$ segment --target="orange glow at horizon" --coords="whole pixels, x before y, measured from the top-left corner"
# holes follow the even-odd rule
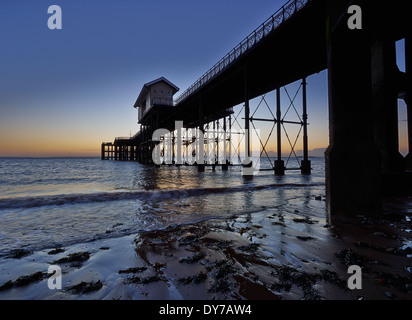
[[[21,141],[13,141],[7,142],[2,141],[0,144],[1,151],[0,156],[7,157],[80,157],[96,157],[100,156],[100,144],[93,141],[75,142],[77,141],[31,141],[27,142]]]
[[[29,135],[22,133],[11,133],[5,134],[0,131],[1,138],[0,143],[0,157],[100,157],[101,142],[113,141],[115,135],[112,132],[105,134],[105,138],[98,135],[85,137],[80,133],[74,133],[70,135],[64,135],[58,132],[53,133],[35,132]],[[309,134],[309,155],[313,151],[317,150],[321,152],[329,146],[328,136],[314,131],[311,137]],[[401,154],[405,156],[408,152],[408,143],[406,134],[400,134],[399,139],[399,149]],[[277,151],[276,140],[276,136],[272,136],[266,147],[266,151],[273,156]],[[287,138],[282,137],[282,154],[288,154],[291,150]],[[251,149],[255,152],[262,152],[262,147],[259,141],[252,141]],[[240,153],[244,151],[245,143],[243,139],[241,142],[232,143],[232,149],[239,148]],[[295,146],[295,152],[298,153],[303,149],[301,136]],[[269,133],[262,133],[262,142],[265,143]],[[262,156],[266,156],[263,151]]]
[[[0,153],[0,157],[100,157],[100,151],[101,141],[90,141],[80,143],[75,141],[55,142],[33,142],[27,143],[14,141],[9,143],[0,143],[1,152]],[[327,148],[327,145],[319,144],[320,145],[310,144],[309,149],[309,155],[316,150],[322,151],[322,150]],[[405,142],[399,146],[400,153],[404,156],[408,153],[408,148]],[[276,148],[266,148],[266,150],[270,156],[274,156],[277,153]],[[258,145],[255,144],[251,146],[253,152],[261,152],[262,148]],[[282,154],[287,154],[292,150],[286,147],[282,147]],[[301,154],[302,148],[296,147],[294,151]],[[244,152],[244,146],[240,145],[240,152]],[[265,156],[264,151],[261,156]]]

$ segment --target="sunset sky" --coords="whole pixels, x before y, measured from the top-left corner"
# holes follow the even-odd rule
[[[0,156],[99,156],[101,141],[112,141],[117,136],[128,136],[138,132],[137,112],[133,105],[142,87],[146,83],[163,76],[181,88],[175,97],[179,95],[253,30],[284,4],[286,0],[198,0],[124,0],[110,1],[78,0],[62,1],[2,0],[0,6]],[[327,86],[327,71],[308,77],[309,144],[311,149],[328,147]],[[50,30],[47,26],[48,15],[47,10],[51,4],[62,6],[63,30]],[[401,149],[406,150],[405,122],[401,121]],[[404,69],[403,43],[399,43],[399,66]],[[401,120],[406,120],[405,109],[402,101],[399,108]],[[268,94],[268,100],[274,108],[274,95]],[[290,104],[284,93],[282,102],[286,107]],[[294,95],[296,84],[292,84],[290,94]],[[251,106],[259,102],[258,98]]]

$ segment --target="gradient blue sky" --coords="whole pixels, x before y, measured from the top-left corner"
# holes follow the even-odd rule
[[[99,155],[101,141],[112,141],[115,136],[127,136],[138,131],[137,111],[132,107],[144,83],[163,76],[181,88],[179,95],[253,30],[284,4],[285,0],[115,0],[64,0],[1,0],[0,8],[0,156],[66,156]],[[326,71],[308,78],[308,100],[311,148],[319,148],[328,146]],[[49,30],[47,26],[47,8],[53,4],[61,6],[63,15],[63,30]]]

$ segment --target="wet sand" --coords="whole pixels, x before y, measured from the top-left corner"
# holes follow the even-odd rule
[[[0,299],[70,299],[93,300],[97,299],[122,300],[126,299],[145,300],[245,300],[358,300],[403,300],[412,298],[412,234],[411,209],[398,199],[390,199],[383,217],[379,219],[358,216],[350,220],[338,221],[332,226],[328,225],[322,213],[325,205],[324,200],[310,199],[308,203],[312,210],[318,208],[318,212],[305,213],[292,208],[262,209],[258,212],[222,220],[209,220],[190,225],[171,227],[165,230],[148,232],[111,239],[103,239],[61,248],[52,248],[34,252],[16,251],[14,255],[2,260],[0,264]],[[347,286],[349,264],[362,267],[362,290],[349,290]],[[54,264],[62,268],[62,290],[52,290],[48,288],[48,267]]]

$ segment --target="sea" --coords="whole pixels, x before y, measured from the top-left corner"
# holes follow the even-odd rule
[[[0,257],[5,257],[18,248],[32,251],[60,247],[102,239],[119,237],[184,224],[191,224],[210,219],[222,219],[272,209],[277,209],[294,212],[304,211],[309,215],[315,211],[317,216],[326,214],[324,205],[314,205],[314,198],[323,200],[325,196],[325,167],[323,158],[310,158],[312,165],[312,175],[302,175],[299,170],[287,171],[284,176],[275,176],[273,171],[262,171],[251,177],[242,175],[242,168],[238,166],[230,167],[228,171],[222,171],[220,167],[206,167],[205,172],[199,172],[195,166],[162,166],[158,167],[143,165],[136,162],[104,161],[99,158],[0,158]],[[261,158],[261,168],[269,168],[273,160]]]

